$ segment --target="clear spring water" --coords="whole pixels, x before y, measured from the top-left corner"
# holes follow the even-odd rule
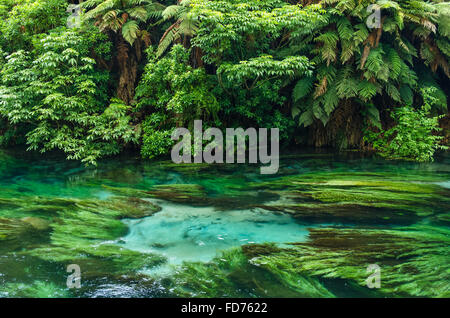
[[[163,209],[155,215],[136,220],[132,219],[124,220],[129,228],[129,233],[119,241],[124,247],[134,250],[164,255],[168,260],[168,265],[179,265],[185,261],[196,261],[207,262],[219,255],[221,251],[240,245],[269,242],[281,243],[288,242],[299,242],[304,240],[308,233],[305,227],[294,221],[290,216],[277,214],[261,209],[234,210],[220,211],[212,207],[192,207],[184,205],[167,203],[155,200]],[[149,273],[170,273],[170,266],[162,266],[149,271]]]
[[[280,172],[276,175],[259,175],[259,166],[237,165],[223,165],[207,167],[200,169],[183,169],[171,166],[167,161],[146,162],[130,155],[100,162],[98,167],[88,167],[56,157],[40,157],[19,151],[1,152],[0,163],[0,199],[22,198],[67,199],[108,201],[118,195],[104,186],[145,190],[155,185],[174,184],[197,184],[203,187],[208,198],[227,199],[216,204],[204,204],[176,203],[158,199],[146,199],[160,206],[161,210],[153,215],[137,219],[125,219],[121,220],[128,228],[127,232],[110,242],[118,246],[136,251],[164,256],[168,261],[162,265],[150,268],[135,268],[129,272],[108,275],[103,272],[84,278],[84,289],[77,292],[66,288],[66,266],[71,260],[51,260],[27,255],[27,251],[51,245],[54,230],[50,222],[63,222],[64,214],[53,215],[35,208],[31,209],[0,201],[0,218],[11,220],[31,216],[47,219],[51,226],[45,235],[19,242],[12,240],[1,240],[2,228],[0,230],[0,296],[79,297],[156,297],[173,295],[157,282],[147,283],[147,277],[170,276],[175,267],[186,261],[209,262],[222,251],[245,244],[272,242],[278,243],[301,242],[307,240],[308,228],[341,222],[326,220],[320,223],[309,223],[305,220],[294,219],[290,215],[272,212],[254,206],[258,204],[289,201],[288,197],[270,196],[271,189],[249,190],[248,186],[297,174],[308,174],[345,173],[350,177],[357,173],[379,173],[404,182],[407,175],[413,183],[433,183],[444,189],[448,189],[450,182],[449,156],[445,154],[437,158],[436,162],[427,164],[387,161],[355,153],[338,154],[325,152],[303,153],[287,156],[281,162]],[[74,246],[78,245],[76,235],[77,229],[73,228],[65,234],[70,243],[72,236]],[[105,262],[112,261],[110,256]],[[144,276],[135,276],[136,272]]]

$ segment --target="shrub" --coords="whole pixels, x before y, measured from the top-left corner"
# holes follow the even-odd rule
[[[438,102],[436,97],[433,96],[434,88],[424,88],[422,92],[424,100],[424,104],[420,109],[416,110],[411,106],[405,106],[394,109],[392,116],[397,124],[392,128],[386,131],[382,131],[379,133],[368,133],[364,139],[373,144],[374,149],[378,150],[381,155],[388,158],[397,159],[408,159],[422,162],[433,161],[433,157],[436,150],[441,149],[446,149],[448,147],[438,144],[443,137],[434,134],[440,131],[438,120],[442,116],[431,116],[431,107]]]

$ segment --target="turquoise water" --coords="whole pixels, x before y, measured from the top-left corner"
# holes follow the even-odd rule
[[[160,254],[168,259],[168,265],[179,265],[186,261],[197,261],[206,262],[210,261],[222,251],[234,247],[246,244],[273,242],[281,243],[304,241],[308,233],[305,225],[298,224],[290,216],[275,214],[262,209],[234,210],[222,211],[209,207],[190,207],[185,205],[173,204],[156,201],[162,207],[162,211],[152,216],[137,220],[123,220],[129,226],[129,233],[119,241],[126,248],[143,252]],[[160,266],[148,272],[151,273],[162,273]],[[170,273],[170,269],[165,265],[162,269]]]
[[[56,156],[41,157],[18,151],[0,152],[0,297],[102,297],[233,296],[313,297],[318,296],[366,296],[373,292],[365,290],[363,284],[346,271],[321,277],[320,264],[314,265],[302,252],[315,248],[318,259],[325,250],[321,241],[310,243],[312,230],[337,226],[335,236],[340,236],[339,228],[356,229],[362,233],[378,230],[397,231],[397,227],[420,231],[427,237],[433,233],[443,233],[443,247],[435,255],[447,255],[449,214],[450,156],[441,154],[434,163],[423,164],[382,160],[371,155],[348,153],[311,152],[290,154],[282,157],[279,173],[275,175],[259,175],[259,165],[176,165],[164,160],[149,162],[130,155],[100,162],[97,167],[86,167]],[[443,296],[448,288],[448,261],[443,263],[432,254],[423,261],[420,254],[404,261],[409,264],[429,264],[443,269],[444,276],[440,277]],[[66,286],[68,264],[80,264],[82,289],[71,289]],[[290,248],[290,243],[311,244],[294,253],[280,254],[280,250],[266,250],[259,245],[272,242],[278,248]],[[190,275],[208,275],[212,267],[219,277],[212,279],[214,286],[198,285]],[[349,268],[362,267],[357,271],[365,271],[367,253],[361,253],[361,261],[348,258]],[[302,275],[315,290],[305,290],[291,281],[293,275]],[[403,293],[391,293],[390,289],[382,290],[380,296],[413,296],[421,294],[405,287]],[[336,260],[349,245],[336,240]],[[228,251],[238,251],[242,246],[245,256],[230,256]],[[380,261],[391,267],[393,261],[380,257]],[[294,269],[289,268],[292,256],[298,263]],[[430,277],[440,273],[431,273],[423,285],[430,286]],[[422,295],[434,296],[425,286]]]

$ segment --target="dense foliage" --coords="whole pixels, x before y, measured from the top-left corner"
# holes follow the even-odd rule
[[[126,114],[127,106],[115,102],[105,108],[108,101],[104,83],[108,78],[107,73],[94,70],[95,61],[88,56],[88,48],[92,45],[75,32],[64,30],[56,30],[35,40],[33,53],[20,50],[7,56],[2,71],[2,85],[0,89],[0,105],[1,113],[16,130],[19,124],[21,131],[15,134],[7,133],[3,136],[2,142],[7,142],[18,134],[23,134],[30,150],[46,151],[57,148],[64,151],[70,159],[76,159],[91,163],[103,155],[116,154],[120,151],[120,141],[129,142],[133,140],[134,134],[133,130],[128,124],[129,118]]]
[[[139,101],[136,106],[137,111],[148,114],[143,122],[143,136],[141,154],[145,157],[152,158],[169,152],[173,143],[170,137],[174,127],[186,127],[193,128],[194,119],[211,120],[217,117],[219,105],[211,90],[215,86],[208,78],[203,68],[193,69],[189,64],[189,52],[179,45],[175,45],[167,56],[159,60],[155,56],[150,46],[148,51],[149,59],[141,80],[137,88],[136,95]]]
[[[392,115],[394,119],[398,124],[386,131],[382,131],[378,133],[368,133],[366,139],[372,143],[374,148],[380,151],[381,155],[391,158],[413,159],[419,161],[432,161],[434,153],[438,149],[445,149],[449,148],[438,143],[444,137],[432,134],[440,130],[437,118],[442,116],[433,117],[430,113],[432,106],[440,102],[434,95],[433,97],[434,89],[427,88],[422,89],[424,97],[424,104],[420,109],[416,110],[409,105],[401,107],[395,108]]]
[[[448,93],[450,85],[450,6],[448,2],[412,0],[334,0],[312,1],[264,0],[166,0],[157,2],[150,0],[88,0],[81,5],[81,24],[67,24],[68,16],[76,14],[76,4],[66,0],[0,0],[0,132],[2,145],[26,144],[29,150],[61,150],[70,158],[93,164],[101,157],[118,153],[125,148],[139,148],[143,157],[151,158],[169,153],[172,142],[169,136],[175,127],[191,127],[194,119],[202,119],[207,127],[279,127],[281,140],[284,146],[307,145],[322,147],[374,149],[389,157],[428,161],[448,138]],[[438,127],[440,117],[442,129]]]

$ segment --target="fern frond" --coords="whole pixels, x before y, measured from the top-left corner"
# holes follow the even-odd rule
[[[125,40],[132,46],[137,37],[139,29],[138,23],[137,22],[133,20],[129,20],[123,25],[122,30],[122,34]]]
[[[377,93],[378,92],[378,88],[375,84],[368,81],[360,81],[358,85],[358,94],[361,98],[363,101],[367,101],[374,97]]]
[[[298,121],[298,125],[306,127],[310,125],[314,122],[314,115],[312,109],[313,108],[308,108],[306,111],[301,114]]]
[[[298,101],[306,96],[310,93],[313,86],[314,78],[310,77],[304,77],[297,81],[297,82],[292,92],[292,97],[294,102],[298,102]]]
[[[402,85],[399,90],[401,99],[405,104],[411,106],[413,103],[413,97],[414,95],[412,89],[407,85]]]
[[[180,21],[177,21],[177,22],[171,25],[165,32],[161,38],[156,52],[156,56],[158,57],[162,56],[169,46],[173,43],[176,38],[178,34],[177,30],[179,26]]]
[[[397,79],[400,74],[402,70],[402,62],[401,58],[398,54],[397,51],[392,48],[388,48],[387,51],[387,58],[389,65],[390,73],[390,77],[393,79]]]
[[[399,90],[393,84],[389,83],[388,82],[385,86],[385,90],[388,95],[395,101],[397,102],[401,102],[401,98]]]
[[[379,111],[372,103],[364,105],[366,106],[364,110],[365,115],[369,122],[373,124],[375,126],[381,129],[382,128]]]
[[[183,7],[182,7],[178,5],[170,5],[172,6],[168,6],[163,12],[162,10],[162,16],[164,20],[167,20],[173,18],[178,18],[180,12]]]
[[[322,99],[323,108],[327,115],[328,117],[333,112],[338,105],[339,103],[339,98],[337,94],[337,91],[335,86],[331,86],[323,96]]]
[[[138,7],[135,7],[127,10],[128,14],[132,17],[144,22],[148,19],[148,13],[146,8],[142,6]]]

